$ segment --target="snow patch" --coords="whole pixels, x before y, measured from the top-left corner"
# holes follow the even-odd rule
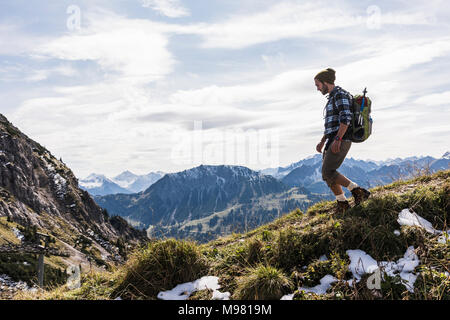
[[[361,276],[367,273],[373,273],[378,267],[377,261],[373,259],[370,255],[361,250],[347,250],[346,252],[350,258],[351,262],[349,266],[349,269],[352,273],[354,277],[359,281],[361,278]]]
[[[13,291],[13,292],[22,291],[27,291],[34,292],[38,289],[35,287],[29,287],[27,283],[23,281],[16,282],[9,276],[4,274],[0,274],[0,291],[6,290],[5,291],[9,289]]]
[[[287,294],[289,295],[285,295],[279,300],[293,300],[294,294]]]
[[[367,273],[369,274],[373,273],[380,268],[383,272],[392,277],[396,276],[398,273],[405,282],[407,289],[412,293],[417,276],[413,272],[420,262],[418,256],[415,254],[414,247],[410,246],[406,251],[403,257],[396,262],[388,262],[384,261],[379,263],[368,254],[361,250],[348,250],[347,253],[349,255],[351,262],[349,268],[357,282],[361,281],[361,276]]]
[[[24,235],[16,228],[11,229],[13,230],[13,232],[17,238],[21,241],[24,239]]]
[[[393,262],[380,262],[380,266],[385,273],[390,276],[393,277],[398,273],[405,282],[406,287],[410,292],[414,292],[414,284],[417,278],[417,275],[413,273],[416,267],[419,265],[420,261],[418,257],[415,253],[414,247],[410,246],[405,253],[403,258],[400,258],[397,263]]]
[[[213,289],[213,300],[229,300],[230,294],[229,292],[222,293],[217,290],[221,287],[218,283],[219,278],[214,276],[205,276],[201,278],[192,282],[189,282],[178,285],[171,290],[160,292],[158,293],[157,298],[164,300],[184,300],[188,299],[190,295],[196,291],[208,289]]]
[[[352,288],[354,282],[358,283],[364,274],[371,274],[378,271],[382,279],[384,274],[393,277],[399,274],[408,291],[414,292],[414,284],[418,276],[413,272],[420,263],[418,256],[416,255],[414,247],[410,245],[407,249],[403,257],[396,262],[384,261],[378,262],[365,252],[361,250],[347,250],[346,252],[350,259],[349,269],[353,275],[353,279],[345,280]],[[320,284],[314,287],[309,288],[301,287],[298,288],[299,291],[311,292],[319,295],[326,294],[326,292],[334,282],[340,281],[331,275],[327,275],[320,280]],[[289,294],[282,297],[281,300],[292,300],[295,294]]]
[[[48,163],[45,157],[41,155],[40,158],[43,160],[47,170],[49,177],[52,179],[55,190],[55,192],[57,196],[60,200],[63,200],[65,195],[67,191],[67,180],[60,175],[52,165]]]
[[[399,214],[397,221],[400,225],[415,226],[420,227],[424,229],[429,233],[436,235],[442,235],[436,241],[441,244],[445,244],[449,241],[450,237],[450,229],[445,232],[440,231],[433,228],[431,223],[414,212],[412,212],[408,209],[403,209]]]
[[[441,234],[442,232],[437,230],[433,228],[431,223],[414,212],[412,212],[408,209],[403,209],[399,214],[397,221],[400,225],[414,226],[418,226],[423,228],[428,232],[434,234]]]
[[[297,290],[302,291],[314,293],[318,295],[326,294],[326,292],[331,286],[334,282],[338,281],[338,279],[330,275],[326,275],[320,280],[320,284],[316,286],[311,288],[301,287]]]

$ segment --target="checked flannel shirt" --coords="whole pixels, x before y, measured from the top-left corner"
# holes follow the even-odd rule
[[[354,98],[350,94],[339,86],[335,86],[331,93],[330,93],[328,97],[328,101],[325,108],[326,110],[325,119],[325,129],[324,134],[328,137],[333,137],[337,132],[341,123],[349,125],[351,124],[352,117],[353,115],[351,109],[353,103],[352,99]],[[347,140],[344,135],[343,140]]]

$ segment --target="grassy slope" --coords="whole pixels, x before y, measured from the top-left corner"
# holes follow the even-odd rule
[[[233,234],[200,246],[192,242],[167,240],[153,242],[147,247],[136,251],[126,265],[112,272],[84,274],[82,288],[70,291],[63,287],[36,295],[22,294],[16,298],[47,299],[110,299],[119,296],[132,299],[155,299],[157,292],[170,289],[178,284],[197,279],[204,275],[219,275],[222,291],[229,291],[234,299],[278,299],[283,294],[293,293],[299,286],[308,287],[315,286],[324,275],[330,274],[341,280],[351,279],[351,274],[348,270],[349,259],[345,250],[361,249],[378,261],[396,261],[401,258],[409,246],[413,246],[421,262],[414,272],[419,275],[415,284],[414,293],[410,293],[398,278],[385,277],[381,291],[370,291],[365,286],[365,280],[352,288],[344,281],[336,282],[326,295],[318,296],[312,294],[296,293],[294,299],[450,299],[450,278],[443,272],[449,272],[449,241],[445,244],[437,243],[437,237],[427,233],[422,228],[401,226],[397,223],[398,213],[405,208],[410,208],[433,224],[434,229],[447,230],[450,195],[450,170],[405,181],[399,181],[389,185],[371,189],[372,198],[342,214],[335,213],[334,202],[321,202],[311,207],[306,213],[296,210],[270,223],[245,234]],[[193,294],[192,299],[209,299],[212,293],[204,291]],[[318,259],[324,254],[330,259],[324,262]],[[394,230],[402,230],[399,236],[394,234]]]
[[[37,268],[37,255],[33,254],[6,254],[2,253],[0,256],[0,274],[8,274],[14,281],[24,280],[30,285],[33,283],[37,283],[37,276],[36,272]],[[53,283],[64,283],[66,277],[65,272],[66,267],[59,257],[51,256],[45,258],[45,278],[50,288]],[[0,217],[0,245],[20,245],[21,241],[15,236],[13,229],[20,229],[20,225],[16,223],[7,221],[7,217]],[[3,297],[0,291],[0,299]]]

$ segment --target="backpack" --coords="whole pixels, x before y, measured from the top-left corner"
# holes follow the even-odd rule
[[[371,117],[371,102],[370,98],[366,96],[367,91],[365,87],[362,95],[357,95],[353,97],[353,103],[352,108],[353,116],[351,126],[349,129],[350,133],[350,141],[358,143],[363,142],[368,139],[372,132],[372,127],[373,121]]]

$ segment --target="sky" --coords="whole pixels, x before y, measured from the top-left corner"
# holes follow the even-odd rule
[[[177,172],[203,164],[243,165],[256,170],[287,165],[313,155],[324,130],[323,109],[327,99],[315,88],[313,77],[328,66],[336,69],[336,84],[354,94],[361,93],[366,86],[372,102],[373,134],[366,142],[352,145],[349,156],[358,159],[384,160],[390,158],[428,155],[439,158],[450,149],[450,10],[445,1],[396,1],[194,0],[0,0],[0,112],[24,133],[44,146],[69,166],[80,179],[93,172],[113,176],[127,170],[140,174],[156,171]]]

